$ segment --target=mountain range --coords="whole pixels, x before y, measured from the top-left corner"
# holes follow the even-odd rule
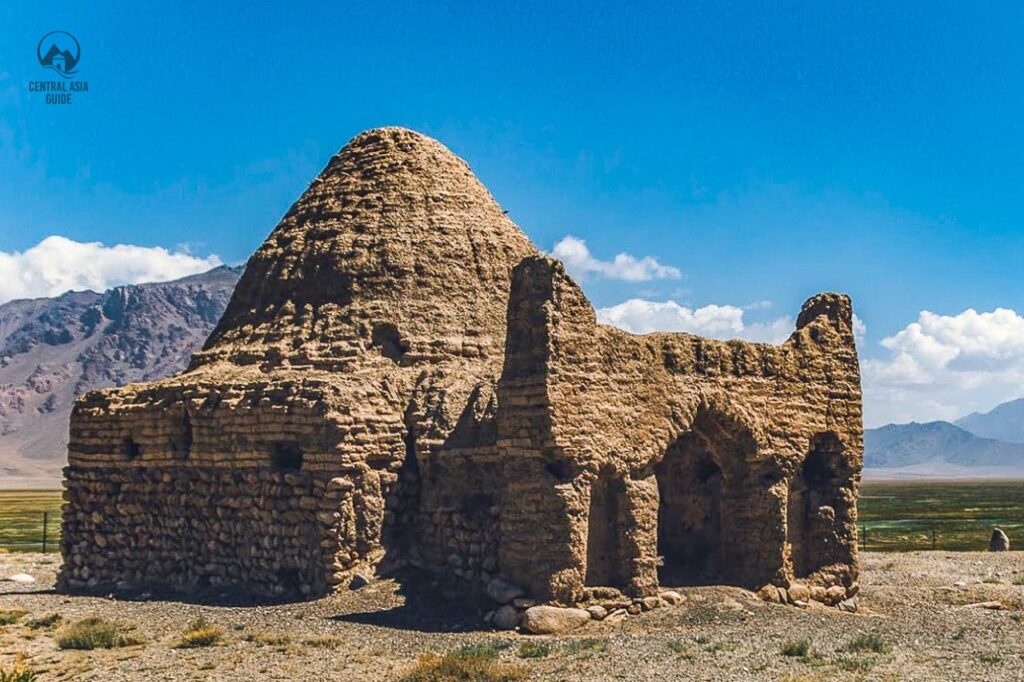
[[[74,398],[91,389],[162,378],[186,368],[191,354],[200,348],[222,314],[241,273],[241,268],[220,267],[205,273],[169,282],[121,286],[102,292],[69,292],[57,297],[13,301],[0,305],[0,487],[55,487],[59,482],[66,455],[68,421]],[[893,424],[865,431],[865,477],[909,478],[962,477],[1024,477],[1024,398],[1001,404],[986,414],[973,413],[953,423],[940,421],[925,423]]]
[[[66,457],[68,421],[74,398],[88,390],[162,378],[186,367],[192,353],[201,346],[224,311],[242,268],[219,267],[206,273],[168,282],[121,286],[99,293],[90,291],[66,293],[58,297],[11,301],[0,305],[0,487],[52,487],[59,482]]]
[[[1011,443],[1024,443],[1024,398],[1000,404],[988,413],[973,413],[956,421],[956,425],[978,436],[984,437]]]
[[[892,424],[865,431],[865,477],[870,478],[953,478],[970,477],[979,478],[1002,477],[1015,478],[1024,477],[1024,443],[1006,442],[980,436],[950,422],[936,421],[926,423]]]

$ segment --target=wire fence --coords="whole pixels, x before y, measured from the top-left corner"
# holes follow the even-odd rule
[[[861,523],[858,529],[859,537],[859,547],[862,551],[885,552],[916,551],[987,551],[994,529],[999,528],[1009,537],[1011,550],[1024,549],[1024,521],[999,519],[974,519],[952,518],[939,521],[917,519],[883,520]]]
[[[60,538],[60,514],[48,511],[36,512],[19,511],[16,515],[7,514],[0,516],[0,549],[12,552],[39,552],[46,553],[58,551]]]
[[[985,519],[948,519],[938,522],[931,520],[904,519],[865,522],[858,525],[858,542],[861,551],[885,552],[912,551],[986,551],[994,527],[999,527],[1010,537],[1011,549],[1024,549],[1024,521],[997,522]],[[16,552],[59,552],[60,532],[60,512],[20,510],[13,514],[0,514],[0,549]]]
[[[21,519],[17,521],[6,520],[0,522],[0,549],[5,549],[11,552],[40,552],[45,553],[58,551],[60,543],[60,516],[44,511],[32,515],[30,527]]]

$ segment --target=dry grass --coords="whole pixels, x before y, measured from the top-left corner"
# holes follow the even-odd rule
[[[784,656],[798,659],[801,663],[812,666],[824,665],[826,661],[823,657],[814,647],[812,641],[808,638],[799,638],[801,639],[791,640],[782,645],[781,652]]]
[[[578,655],[584,653],[602,653],[608,650],[608,640],[601,638],[583,638],[581,639],[575,639],[569,642],[565,646],[565,651],[570,655]]]
[[[13,624],[25,616],[27,612],[22,610],[0,610],[0,626]]]
[[[91,650],[100,648],[109,649],[136,645],[141,644],[141,640],[129,634],[132,628],[123,624],[109,621],[96,617],[88,617],[67,626],[58,633],[56,640],[59,648],[64,649]]]
[[[263,646],[286,646],[291,642],[291,638],[286,634],[274,632],[256,632],[247,634],[243,638],[244,641],[254,643]]]
[[[343,644],[345,640],[339,637],[327,635],[308,638],[301,641],[302,644],[309,647],[333,649],[337,648]]]
[[[782,654],[789,657],[795,657],[806,656],[811,650],[811,643],[806,639],[800,639],[787,642],[782,646],[781,651]]]
[[[521,658],[543,658],[548,656],[551,652],[552,648],[550,644],[544,641],[529,641],[520,645],[516,654]]]
[[[37,678],[37,674],[26,666],[23,660],[19,658],[10,669],[0,669],[0,682],[36,682]]]
[[[455,651],[444,655],[429,653],[421,655],[412,669],[401,678],[401,682],[515,682],[525,679],[527,673],[524,668],[503,663],[497,659],[497,655],[478,652]]]
[[[690,644],[679,639],[668,640],[666,644],[671,651],[684,660],[691,660],[695,657],[693,652],[692,652]]]
[[[889,652],[892,648],[891,645],[878,635],[873,633],[863,633],[848,642],[841,650],[852,653],[856,653],[869,652],[881,654]]]
[[[26,626],[31,629],[38,629],[51,628],[61,621],[62,617],[57,612],[40,617],[31,619],[26,622]]]
[[[173,648],[184,649],[199,648],[213,646],[220,642],[224,634],[223,629],[211,625],[204,618],[200,617],[190,623],[187,630],[183,633]]]

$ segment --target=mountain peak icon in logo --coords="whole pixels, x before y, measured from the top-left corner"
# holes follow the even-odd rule
[[[80,59],[80,47],[76,38],[69,33],[62,31],[52,31],[44,36],[39,42],[37,49],[37,55],[39,62],[43,67],[53,69],[65,78],[69,78],[76,73],[76,67]]]

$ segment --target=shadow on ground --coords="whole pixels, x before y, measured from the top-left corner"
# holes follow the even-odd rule
[[[469,632],[489,629],[483,621],[483,616],[496,605],[465,582],[443,579],[415,568],[402,568],[386,576],[397,584],[396,594],[404,599],[402,604],[391,608],[334,615],[328,618],[335,621],[372,625],[389,628],[425,632]]]

